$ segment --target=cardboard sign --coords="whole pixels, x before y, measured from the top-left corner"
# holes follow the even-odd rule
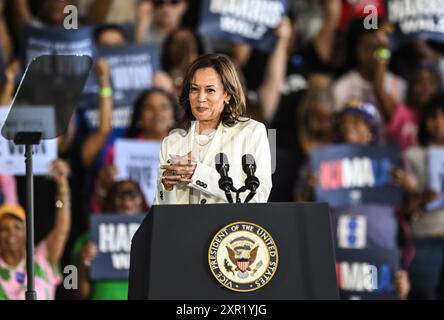
[[[198,30],[201,35],[211,38],[227,40],[236,43],[236,42],[247,43],[258,49],[269,53],[273,50],[276,39],[274,30],[279,24],[286,13],[288,5],[286,0],[204,0],[202,6],[201,18],[200,25]]]
[[[23,145],[15,145],[13,141],[7,140],[2,136],[0,134],[0,174],[19,175],[25,175],[25,156],[24,158],[25,148]],[[33,173],[36,175],[45,175],[49,174],[50,163],[57,159],[58,154],[57,151],[57,139],[51,139],[49,140],[42,140],[40,144],[33,147],[34,151],[33,158]],[[9,111],[9,107],[0,107],[0,128],[3,128],[3,125],[7,117]],[[33,113],[36,111],[30,111]],[[30,114],[29,110],[27,113]],[[39,126],[37,121],[37,126]]]
[[[138,182],[144,192],[146,200],[149,204],[153,203],[156,192],[159,161],[159,154],[161,146],[161,142],[149,142],[130,139],[117,139],[115,143],[115,164],[120,179],[129,179]]]
[[[59,28],[37,28],[30,26],[26,26],[23,30],[23,44],[24,52],[22,52],[22,56],[25,66],[33,59],[39,56],[44,55],[53,54],[64,55],[68,54],[93,56],[94,52],[94,45],[92,35],[92,31],[90,27],[83,27],[76,30],[67,30],[61,27]]]
[[[399,298],[395,290],[394,278],[395,272],[399,270],[400,254],[398,250],[376,249],[335,249],[336,261],[336,267],[338,284],[341,299],[346,300],[373,300],[386,299],[395,300]]]
[[[129,275],[130,252],[131,248],[131,240],[146,215],[144,214],[133,215],[117,214],[92,214],[90,218],[91,232],[92,240],[97,246],[98,250],[98,254],[91,264],[90,273],[91,280],[127,280]]]
[[[397,37],[405,41],[417,37],[427,40],[432,40],[440,42],[444,42],[444,13],[442,9],[444,5],[444,0],[388,0],[387,3],[389,21],[395,25]]]
[[[370,203],[399,204],[401,197],[401,190],[392,184],[391,170],[400,165],[400,152],[391,147],[374,146],[340,145],[332,145],[314,150],[310,156],[311,162],[311,167],[317,178],[317,186],[315,191],[316,201],[321,201],[328,202],[331,207],[345,207],[362,203]]]

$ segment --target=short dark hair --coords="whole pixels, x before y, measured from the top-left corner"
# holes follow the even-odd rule
[[[425,147],[429,145],[430,141],[430,136],[428,132],[426,123],[429,119],[435,117],[439,111],[444,114],[444,93],[440,92],[432,97],[426,106],[422,110],[420,114],[419,128],[418,133],[418,140],[420,145]]]
[[[94,29],[94,40],[97,45],[98,42],[100,37],[104,32],[111,31],[116,31],[120,33],[123,37],[126,43],[127,42],[128,42],[129,37],[125,29],[121,26],[117,24],[104,24],[99,26]]]
[[[223,125],[229,127],[233,126],[238,122],[247,121],[240,118],[242,117],[246,117],[246,97],[236,68],[228,56],[223,54],[208,54],[198,57],[188,68],[183,83],[182,91],[180,97],[180,104],[184,111],[184,115],[181,122],[181,127],[187,131],[190,129],[192,120],[196,118],[193,116],[189,99],[189,93],[192,79],[195,73],[198,69],[209,68],[213,68],[219,75],[225,90],[231,97],[228,104],[224,106],[221,116],[221,121]]]

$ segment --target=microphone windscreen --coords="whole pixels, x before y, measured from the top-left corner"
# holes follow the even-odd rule
[[[242,167],[245,167],[249,165],[255,165],[255,161],[253,155],[249,154],[246,154],[242,156]]]
[[[224,165],[226,168],[227,171],[229,166],[228,162],[228,158],[227,158],[226,154],[222,153],[217,153],[215,157],[215,166],[218,173],[221,173],[221,170]]]
[[[227,154],[222,153],[218,153],[217,155],[216,153],[215,160],[215,164],[218,165],[227,165],[228,163],[228,159],[226,155]]]

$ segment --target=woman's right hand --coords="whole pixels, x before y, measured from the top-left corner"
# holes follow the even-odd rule
[[[96,257],[98,252],[96,244],[92,241],[89,241],[89,242],[85,244],[81,252],[81,257],[80,255],[82,265],[85,267],[89,267],[91,264],[92,260]]]

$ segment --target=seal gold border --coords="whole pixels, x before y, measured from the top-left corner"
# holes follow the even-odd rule
[[[274,239],[269,231],[261,226],[257,224],[245,221],[237,221],[239,222],[234,222],[224,226],[216,232],[214,236],[210,242],[208,252],[208,265],[213,276],[221,285],[228,289],[232,291],[244,293],[258,290],[266,286],[272,279],[276,273],[278,269],[279,263],[279,252],[278,247]],[[211,245],[214,241],[218,234],[220,234],[223,230],[231,227],[238,224],[248,224],[254,226],[263,230],[267,233],[272,240],[274,244],[276,253],[276,264],[275,271],[270,277],[262,286],[251,289],[245,290],[241,290],[229,287],[222,282],[218,278],[211,267],[211,263],[210,259]]]

